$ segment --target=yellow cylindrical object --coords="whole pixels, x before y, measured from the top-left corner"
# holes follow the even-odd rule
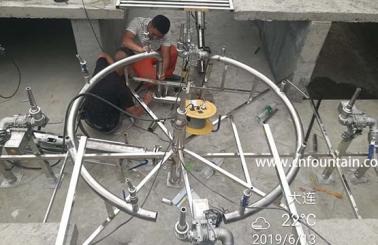
[[[212,102],[200,100],[186,100],[186,115],[188,120],[188,124],[186,129],[189,134],[198,135],[206,135],[212,133],[213,125],[209,119],[216,114],[216,106]]]

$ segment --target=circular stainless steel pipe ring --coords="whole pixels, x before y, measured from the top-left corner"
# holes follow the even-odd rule
[[[291,117],[293,121],[296,135],[296,154],[292,164],[291,168],[289,168],[286,174],[287,179],[290,184],[294,179],[299,170],[298,162],[301,157],[300,149],[302,148],[303,138],[303,127],[300,119],[296,110],[293,105],[287,97],[285,93],[283,93],[277,85],[267,77],[258,71],[247,65],[233,59],[222,56],[216,55],[209,58],[212,60],[218,61],[244,70],[253,75],[257,77],[271,89],[281,100],[285,105],[289,111]],[[240,220],[258,212],[262,210],[258,208],[267,206],[273,202],[279,197],[282,192],[280,185],[273,188],[271,192],[270,192],[259,200],[252,204],[250,209],[246,209],[242,215],[239,210],[232,212],[224,214],[225,223],[228,223]],[[253,207],[257,207],[255,210]]]
[[[99,183],[92,177],[83,164],[81,171],[81,175],[88,185],[103,199],[110,204],[131,215],[139,218],[151,221],[156,221],[158,213],[153,211],[149,211],[141,208],[141,206],[135,213],[133,210],[132,205],[126,202],[109,191]],[[143,53],[132,56],[118,61],[110,65],[98,73],[86,84],[84,86],[79,93],[80,94],[88,92],[92,88],[103,78],[118,68],[134,63],[145,58],[156,58],[161,61],[161,56],[156,52],[151,52],[147,53]],[[70,150],[73,157],[75,156],[77,150],[78,144],[74,129],[80,103],[83,98],[78,98],[73,104],[70,111],[67,123],[67,134],[74,147]]]
[[[232,59],[222,56],[216,55],[211,57],[211,59],[231,65],[240,68],[261,79],[261,81],[271,88],[274,93],[280,98],[288,109],[291,117],[293,121],[296,135],[296,155],[291,168],[287,172],[287,179],[290,184],[294,179],[299,170],[297,163],[300,157],[300,150],[302,146],[303,138],[303,128],[298,115],[293,105],[284,93],[267,77],[251,67]],[[132,206],[109,191],[95,180],[83,165],[81,172],[81,175],[88,184],[99,196],[112,205],[129,214],[146,220],[155,221],[157,218],[157,212],[145,210],[141,208],[136,212],[132,212]],[[97,74],[83,87],[80,93],[86,93],[98,82],[107,75],[116,69],[120,67],[128,65],[145,58],[153,57],[162,60],[159,54],[155,52],[149,52],[135,55],[113,63]],[[81,98],[74,102],[70,111],[67,123],[67,133],[74,147],[71,151],[72,155],[75,155],[77,144],[74,129],[76,119],[81,99]],[[272,203],[275,199],[279,197],[282,191],[278,184],[273,190],[264,197],[251,205],[251,207],[263,207]],[[247,209],[242,216],[239,211],[225,214],[225,222],[231,222],[239,220],[249,216],[261,210],[259,209]]]

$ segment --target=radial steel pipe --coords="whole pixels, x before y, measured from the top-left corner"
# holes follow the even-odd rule
[[[85,148],[87,140],[87,136],[82,136],[78,147],[77,154],[75,158],[74,165],[66,197],[65,203],[61,220],[59,227],[55,245],[63,245],[65,242],[66,234],[68,227],[72,210],[74,204],[74,200],[77,186],[80,176],[80,170],[84,161],[83,156],[85,152]]]
[[[166,153],[162,152],[148,152],[144,153],[86,153],[83,158],[89,162],[89,159],[102,159],[107,160],[123,158],[124,159],[130,159],[153,158],[161,158]],[[53,160],[64,159],[66,154],[44,154],[37,157],[33,154],[26,154],[24,155],[1,155],[0,160],[37,160],[35,159]],[[199,155],[207,158],[240,158],[240,154],[236,152],[221,152],[217,153],[203,153]],[[247,158],[270,158],[273,156],[269,153],[256,153],[248,152],[243,154]],[[312,152],[308,153],[304,153],[302,157],[320,157],[318,158],[332,157],[331,153],[321,153]],[[368,153],[361,152],[357,152],[353,153],[349,152],[343,155],[346,157],[366,157]],[[279,155],[282,158],[290,158],[296,155],[293,153],[283,153]]]
[[[286,175],[289,185],[294,179],[299,170],[298,162],[302,155],[301,155],[303,139],[303,127],[297,112],[293,105],[287,97],[274,82],[260,72],[249,66],[240,62],[224,56],[216,55],[209,58],[212,60],[218,61],[244,70],[260,79],[260,81],[267,85],[279,98],[287,108],[289,112],[294,125],[296,140],[296,153],[291,166],[286,173]],[[280,185],[277,185],[273,190],[264,197],[259,200],[251,205],[251,207],[263,207],[268,205],[278,198],[282,192]],[[262,209],[249,209],[245,211],[244,215],[240,214],[239,210],[231,213],[225,214],[225,222],[230,222],[239,220],[249,216],[261,210]]]
[[[249,173],[249,172],[245,158],[244,153],[240,139],[236,125],[233,120],[233,117],[231,116],[229,117],[231,124],[232,128],[235,139],[238,152],[239,153],[242,167],[245,177],[246,182],[250,185],[252,185],[251,179]]]
[[[270,150],[272,154],[274,159],[276,172],[280,182],[283,192],[283,196],[285,197],[286,203],[291,214],[290,216],[293,220],[293,225],[295,229],[296,234],[298,238],[299,244],[303,245],[307,245],[306,236],[301,223],[296,221],[294,217],[300,217],[298,213],[292,193],[288,182],[285,175],[284,168],[279,155],[270,127],[268,124],[264,124],[263,126]]]
[[[143,219],[151,221],[156,221],[157,217],[157,212],[150,211],[139,208],[137,212],[133,212],[132,206],[112,193],[101,185],[96,180],[87,170],[84,165],[81,170],[81,174],[83,178],[92,189],[102,198],[109,202],[110,204],[131,215]],[[156,52],[152,52],[148,53],[143,53],[132,56],[118,61],[110,65],[98,73],[81,89],[80,94],[86,93],[92,88],[103,78],[120,67],[125,66],[146,58],[156,58],[161,61],[161,56]],[[67,133],[73,147],[69,149],[71,155],[75,160],[77,146],[77,142],[75,132],[75,128],[76,120],[80,104],[82,98],[79,98],[73,103],[70,111],[67,122]]]
[[[46,223],[51,210],[51,208],[55,199],[56,194],[61,184],[64,173],[64,170],[68,159],[68,155],[70,154],[67,153],[65,158],[64,159],[59,175],[58,180],[55,187],[52,195],[49,202],[48,207],[47,209],[42,223]]]
[[[130,88],[130,90],[132,94],[134,97],[147,113],[152,119],[157,120],[158,118],[155,114],[146,104],[135,91],[134,89]],[[160,121],[156,123],[161,129],[166,136],[171,140],[172,140],[172,136],[168,130],[165,126],[163,122]],[[134,57],[133,55],[132,57]]]
[[[84,155],[84,159],[104,159],[108,160],[113,159],[138,159],[161,158],[167,153],[163,152],[136,152],[134,153],[87,153]],[[53,160],[64,159],[66,154],[46,154],[35,156],[37,155],[31,154],[27,154],[23,155],[2,155],[0,156],[0,160],[33,160],[38,159],[49,160]]]
[[[240,185],[246,188],[252,188],[252,186],[239,178],[220,167],[210,161],[191,151],[187,149],[184,149],[185,152],[190,155],[194,158],[198,160],[207,165],[213,169],[224,175]]]
[[[184,181],[184,184],[186,189],[187,197],[191,213],[193,214],[193,202],[192,191],[191,189],[189,180],[187,172],[184,166],[185,166],[184,157],[182,150],[179,150],[178,155],[179,153],[179,159],[181,164],[180,164],[182,168],[182,173]]]

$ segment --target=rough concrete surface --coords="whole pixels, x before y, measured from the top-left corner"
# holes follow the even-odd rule
[[[21,89],[12,100],[0,100],[0,117],[26,112],[28,107],[24,90],[25,86],[32,86],[37,102],[50,118],[52,122],[43,130],[61,134],[64,115],[68,103],[84,84],[79,69],[72,30],[67,30],[56,35],[41,32],[26,32],[21,40],[21,26],[18,33],[11,32],[7,34],[7,45],[9,52],[19,65],[23,75]],[[144,208],[160,212],[156,223],[143,221],[135,218],[98,244],[126,244],[133,245],[152,244],[156,245],[177,244],[186,244],[177,240],[172,230],[179,214],[177,208],[160,203],[162,198],[173,198],[179,190],[166,187],[167,167],[163,167],[159,173]],[[207,17],[208,24],[206,42],[211,47],[214,54],[219,53],[222,46],[227,46],[227,55],[248,64],[272,78],[268,62],[262,50],[258,30],[251,22],[234,22],[232,13],[210,12]],[[255,116],[268,104],[278,102],[279,110],[269,122],[280,153],[294,152],[294,134],[291,119],[284,107],[272,93],[268,93],[258,100],[236,113],[234,119],[238,128],[241,142],[245,152],[268,152],[268,146],[261,126],[256,121]],[[41,171],[23,170],[23,177],[19,186],[0,190],[0,217],[3,223],[37,223],[42,221],[52,190],[46,187],[46,179]],[[81,243],[103,222],[107,215],[103,201],[80,179],[78,184],[71,222],[77,225],[79,234],[77,242]],[[252,244],[253,234],[292,234],[292,229],[282,226],[284,220],[283,213],[278,210],[265,210],[240,222],[222,225],[233,232],[236,244]],[[243,188],[218,173],[205,182],[208,186],[232,199],[236,203],[230,203],[203,186],[190,176],[190,181],[193,188],[200,197],[209,199],[211,206],[231,211],[237,209]],[[297,205],[300,213],[315,214],[317,220],[333,218],[353,219],[353,214],[344,193],[341,200],[323,192],[316,192],[316,205]],[[229,121],[224,121],[219,132],[193,140],[187,147],[199,153],[226,151],[232,152],[237,151]],[[376,203],[378,196],[376,191],[377,177],[373,170],[368,170],[369,183],[351,186],[363,218],[378,218]],[[110,136],[90,131],[91,136],[122,141],[127,131],[129,143],[151,148],[155,144],[162,145],[164,150],[167,144],[154,135],[135,127],[126,129],[129,124],[128,120],[124,120],[123,127]],[[118,173],[110,161],[97,164],[86,162],[87,169],[103,185],[120,197],[125,186],[117,180]],[[253,184],[266,192],[278,184],[274,169],[267,167],[257,167],[255,160],[248,159],[248,165]],[[327,101],[319,108],[332,142],[336,145],[344,128],[339,126],[336,112],[338,101]],[[0,56],[1,81],[0,88],[1,93],[9,93],[16,86],[17,74],[10,61]],[[302,168],[292,186],[292,191],[301,194],[314,188],[313,176],[321,172],[322,168]],[[64,181],[58,193],[48,222],[59,222],[62,212],[72,167],[70,161],[65,171]],[[247,99],[249,94],[237,94],[215,93],[214,97],[220,114],[224,114]],[[158,13],[167,14],[174,24],[173,33],[177,37],[179,24],[185,22],[185,14],[181,11],[152,11],[146,10],[131,10],[129,18],[136,16],[153,16]],[[225,86],[249,89],[254,79],[244,72],[230,67]],[[311,109],[307,102],[294,103],[306,129],[311,117]],[[377,101],[357,101],[358,108],[377,118]],[[222,167],[243,178],[239,159],[226,159]],[[126,172],[128,178],[137,183],[148,173],[150,166]],[[367,152],[366,132],[352,143],[350,151]],[[99,237],[103,237],[128,219],[128,215],[121,212]],[[259,217],[265,217],[271,225],[269,229],[264,231],[252,231],[251,224]],[[214,66],[210,84],[215,86],[220,84],[223,66],[219,64]],[[172,114],[171,107],[154,103],[151,107],[160,117]],[[186,161],[192,168],[192,174],[198,177],[203,165],[187,157]],[[328,191],[344,192],[340,182],[335,175],[336,183],[326,187]],[[324,142],[320,138],[320,130],[315,125],[313,133],[317,133],[319,140],[319,152],[328,152]],[[151,183],[148,183],[138,195],[142,202],[145,197]],[[149,123],[137,121],[138,126],[147,128]],[[263,91],[266,87],[259,83],[255,91]],[[23,162],[29,166],[36,166],[37,162]],[[156,130],[157,134],[164,139],[160,130]],[[254,195],[253,202],[260,198]],[[58,173],[60,165],[54,169]],[[171,128],[170,123],[166,122],[167,127]],[[348,178],[350,172],[345,168]],[[310,143],[308,151],[312,151]]]
[[[321,51],[332,22],[316,21],[311,21],[307,22],[299,21],[259,21],[258,25],[261,31],[261,35],[264,44],[263,46],[276,81],[281,81],[284,79],[289,79],[293,82],[302,90],[310,83],[313,71],[317,63],[318,56]],[[291,99],[298,101],[303,98],[295,89],[291,89],[287,92]]]
[[[378,227],[378,219],[365,219],[361,220],[351,219],[329,219],[319,221],[314,227],[318,231],[322,233],[328,239],[330,243],[334,245],[355,244],[365,244],[378,245],[378,235],[377,231]],[[316,244],[322,245],[327,244],[322,241]],[[345,228],[348,227],[348,229]]]
[[[53,18],[76,19],[85,19],[86,15],[83,7],[84,5],[90,18],[95,19],[121,19],[124,17],[123,10],[117,9],[115,8],[115,4],[113,0],[99,0],[101,1],[93,0],[69,0],[65,2],[56,2],[53,0],[33,0],[29,1],[17,0],[4,0],[0,2],[0,18],[6,18],[10,17],[21,18]]]
[[[378,2],[373,0],[318,0],[314,1],[292,0],[258,0],[254,1],[246,0],[234,0],[235,15],[236,19],[241,20],[301,20],[324,21],[366,22],[378,22]]]
[[[58,232],[59,227],[59,223],[9,223],[5,224],[0,222],[0,229],[1,239],[0,244],[9,244],[16,245],[20,244],[39,245],[50,245],[55,243],[55,239]],[[77,245],[77,229],[75,225],[69,225],[68,228],[64,245]]]
[[[346,98],[343,91],[348,90],[354,90],[355,86],[363,88],[366,95],[361,95],[365,98],[378,98],[378,49],[376,44],[378,43],[378,25],[374,23],[333,23],[318,59],[317,64],[312,77],[313,81],[311,83],[314,91],[314,95],[319,98],[322,93],[324,98]],[[352,96],[349,91],[347,96]],[[324,90],[325,86],[329,89]],[[339,89],[343,87],[347,87],[344,89]]]

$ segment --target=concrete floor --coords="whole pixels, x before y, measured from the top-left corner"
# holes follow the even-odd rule
[[[28,107],[25,101],[26,97],[23,89],[27,86],[32,86],[37,101],[53,122],[44,130],[61,134],[65,109],[68,102],[79,90],[83,84],[78,63],[75,57],[75,48],[72,34],[69,30],[53,35],[43,32],[49,28],[40,28],[40,32],[29,31],[21,32],[21,27],[16,25],[8,33],[5,45],[20,66],[23,76],[21,89],[13,99],[0,101],[0,117],[26,112]],[[156,224],[134,219],[100,244],[180,244],[173,232],[173,227],[177,219],[177,209],[161,203],[161,197],[173,198],[179,190],[166,187],[167,169],[163,168],[160,172],[145,208],[160,211]],[[268,76],[272,76],[263,51],[255,52],[261,45],[257,28],[250,22],[235,22],[231,13],[221,13],[211,12],[208,16],[207,42],[214,52],[218,54],[222,46],[227,46],[227,55],[250,65]],[[20,185],[14,188],[2,189],[0,193],[0,220],[5,223],[41,222],[52,191],[46,187],[46,179],[40,171],[25,171]],[[107,217],[103,201],[81,180],[78,185],[76,199],[71,221],[77,225],[79,233],[79,244]],[[268,148],[262,128],[255,120],[255,116],[265,105],[279,101],[272,93],[268,93],[255,103],[239,111],[235,117],[245,152],[267,152]],[[258,217],[265,217],[272,225],[264,234],[290,234],[292,230],[281,226],[284,220],[280,211],[265,210],[240,222],[224,225],[233,232],[236,244],[251,244],[253,231],[250,224]],[[346,198],[338,199],[324,193],[316,193],[316,205],[297,205],[300,212],[305,214],[314,213],[318,220],[337,218],[353,219],[353,214]],[[198,152],[236,151],[236,148],[229,122],[224,122],[219,132],[192,141],[187,147]],[[378,183],[374,171],[370,170],[368,174],[370,182],[364,184],[351,186],[363,218],[378,218],[378,211],[375,207],[378,196],[376,189]],[[294,138],[291,120],[283,106],[278,104],[279,111],[269,122],[279,149],[281,153],[294,151]],[[120,196],[124,187],[118,182],[114,168],[105,165],[86,163],[88,168],[98,181]],[[320,110],[332,142],[336,145],[340,138],[343,128],[338,125],[336,110],[338,101],[325,101]],[[278,183],[274,170],[270,168],[258,168],[253,160],[247,160],[254,185],[265,191],[268,191]],[[238,202],[242,189],[221,175],[217,174],[205,183]],[[322,172],[319,168],[302,168],[292,187],[292,191],[298,193],[312,189],[311,176]],[[15,71],[4,57],[0,57],[1,80],[0,91],[10,91],[15,87],[16,77]],[[209,191],[191,178],[191,184],[200,197],[209,199],[212,206],[233,210],[237,207]],[[156,137],[134,127],[127,131],[130,143],[150,147],[155,144],[166,145]],[[248,95],[222,94],[217,92],[214,96],[219,112],[224,113],[244,101]],[[49,222],[59,222],[71,171],[71,165],[65,172],[65,178],[56,200]],[[229,87],[250,88],[252,79],[246,74],[235,69],[230,69],[227,83]],[[295,104],[306,130],[311,116],[311,110],[307,102]],[[358,101],[359,108],[374,117],[378,118],[377,101]],[[177,26],[184,21],[184,12],[162,11],[174,22],[173,35],[177,35]],[[242,176],[239,160],[225,160],[223,167],[238,176]],[[366,152],[367,147],[366,133],[354,142],[349,150]],[[101,236],[106,234],[129,217],[125,214],[120,214]],[[146,170],[128,172],[128,177],[136,183],[146,174]],[[219,84],[222,66],[215,66],[210,84]],[[157,12],[141,10],[135,10],[129,12],[129,19],[133,16],[152,16]],[[151,106],[160,116],[171,112],[169,107],[155,104]],[[124,131],[121,129],[112,136],[96,134],[96,137],[117,139],[122,141]],[[314,131],[319,137],[319,152],[327,152],[318,127],[314,126]],[[193,174],[198,175],[203,166],[190,159],[186,160],[192,164]],[[340,182],[336,177],[336,183],[326,187],[331,191],[343,191]],[[150,185],[141,190],[140,199],[143,199]],[[266,87],[259,83],[257,90],[261,91]],[[62,22],[59,30],[65,30],[66,23]],[[138,126],[147,127],[147,123],[137,122]]]

